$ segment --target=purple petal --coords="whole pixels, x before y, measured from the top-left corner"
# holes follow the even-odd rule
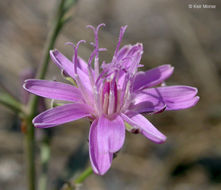
[[[120,150],[123,145],[125,137],[125,128],[124,123],[120,116],[118,116],[115,118],[111,120],[105,117],[106,116],[101,116],[98,121],[94,121],[92,124],[90,131],[89,139],[90,149],[90,157],[92,165],[94,172],[100,175],[102,175],[107,172],[111,165],[113,154],[113,153],[118,151],[119,150]]]
[[[47,128],[56,126],[62,124],[79,119],[85,117],[90,116],[92,111],[87,105],[83,104],[75,103],[77,104],[68,104],[61,106],[56,107],[43,112],[34,118],[32,122],[33,122],[34,126],[38,128]]]
[[[57,50],[51,50],[50,53],[51,58],[54,63],[62,70],[64,70],[67,74],[73,78],[75,78],[74,69],[74,64],[67,58],[61,53]]]
[[[92,91],[92,87],[91,82],[89,78],[89,75],[84,72],[80,69],[79,70],[78,68],[77,73],[82,84],[85,88],[86,90],[87,88],[87,93],[90,93],[91,95]]]
[[[132,74],[134,74],[139,66],[139,65],[143,51],[143,45],[140,43],[138,43],[132,46],[131,45],[125,46],[122,48],[121,49],[116,56],[116,59],[113,59],[113,62],[109,64],[102,64],[103,68],[110,70],[108,71],[113,71],[113,70],[117,65],[117,67],[122,69],[122,71],[124,70]],[[120,78],[121,76],[124,72],[120,72],[119,75]]]
[[[113,157],[113,154],[108,151],[108,143],[106,142],[103,144],[102,145],[100,141],[99,143],[98,133],[99,129],[98,122],[96,119],[92,124],[90,129],[89,138],[89,152],[91,164],[94,172],[99,175],[104,175],[109,169],[111,165]],[[103,135],[105,135],[104,133]]]
[[[82,58],[78,56],[78,66],[81,70],[87,74],[88,74],[88,65]]]
[[[111,120],[107,118],[104,116],[103,116],[99,119],[98,124],[98,141],[103,143],[99,143],[101,144],[106,143],[108,144],[108,151],[113,153],[119,151],[123,145],[125,137],[125,128],[124,123],[120,116],[118,116],[115,118]]]
[[[131,50],[131,45],[126,45],[122,47],[117,54],[117,61],[118,61],[122,60],[126,55],[127,57],[127,54],[129,50],[130,48]]]
[[[23,86],[26,90],[32,93],[42,97],[54,99],[58,100],[71,101],[81,101],[81,94],[78,88],[77,88],[72,85],[67,84],[53,81],[42,80],[32,79],[28,79],[30,80],[26,80]]]
[[[90,128],[89,137],[89,154],[92,167],[93,171],[97,174],[99,174],[99,172],[97,168],[98,168],[97,160],[101,160],[101,158],[99,156],[97,146],[98,148],[97,139],[97,120],[94,120]],[[104,162],[105,163],[110,163],[109,166],[110,167],[112,161],[112,157],[108,153],[107,157],[105,157],[109,160]]]
[[[131,113],[126,115],[125,114],[121,114],[123,119],[129,124],[134,127],[137,128],[139,128],[141,133],[146,137],[152,141],[156,143],[160,144],[166,141],[166,136],[164,135],[151,124],[145,117],[140,114]]]
[[[177,110],[189,108],[193,106],[198,102],[199,98],[200,97],[196,96],[197,93],[197,89],[189,86],[168,86],[164,87],[154,88],[149,89],[145,89],[139,92],[135,97],[134,101],[131,106],[130,108],[136,111],[141,113],[144,112],[151,112],[151,108],[154,112],[158,109],[162,108],[166,105],[166,110]]]
[[[166,111],[167,110],[178,110],[185,109],[195,106],[199,100],[199,96],[197,96],[193,98],[188,100],[182,101],[178,101],[167,103]]]
[[[135,90],[151,87],[160,84],[165,80],[170,77],[173,72],[174,68],[169,65],[163,65],[158,67],[157,67],[153,69],[149,70],[145,72],[139,72],[136,74],[133,88],[135,88],[132,90],[137,91]]]
[[[74,66],[74,64],[67,58],[61,53],[57,50],[52,50],[51,49],[50,54],[52,60],[57,66],[74,79],[75,79]],[[86,63],[83,63],[83,61],[80,57],[78,60],[78,64],[79,63],[77,70],[77,74],[78,74],[82,84],[88,91],[87,93],[90,93],[92,90],[91,83],[89,79],[89,77],[86,71]],[[93,71],[92,72],[93,74]]]
[[[143,45],[140,43],[138,43],[132,46],[131,47],[131,48],[128,53],[128,56],[133,56],[139,54],[143,51]]]
[[[136,44],[132,46],[131,47],[127,53],[123,59],[122,57],[122,60],[120,64],[122,64],[125,69],[129,72],[133,74],[135,73],[139,65],[143,51],[143,45],[139,43]]]
[[[136,96],[129,108],[131,110],[133,110],[140,113],[156,113],[162,111],[160,110],[165,110],[166,104],[162,101],[157,100],[159,99],[155,99],[151,97],[148,100],[148,97],[150,97],[145,94],[141,94],[141,93]]]

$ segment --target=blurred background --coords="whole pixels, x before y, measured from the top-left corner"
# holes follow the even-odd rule
[[[166,0],[79,0],[71,12],[73,19],[64,28],[59,36],[55,47],[70,58],[73,52],[72,48],[64,45],[67,41],[77,42],[82,39],[93,42],[93,33],[84,26],[89,24],[94,25],[106,22],[106,26],[100,33],[100,47],[105,47],[109,50],[102,54],[102,59],[111,60],[118,38],[120,26],[129,25],[121,45],[142,42],[144,46],[144,52],[141,62],[148,69],[164,64],[172,64],[175,68],[175,72],[167,82],[169,84],[180,84],[198,87],[201,99],[196,106],[188,110],[169,112],[146,117],[169,138],[163,145],[156,145],[143,137],[142,135],[128,134],[123,148],[115,159],[109,172],[103,177],[91,175],[80,189],[85,190],[114,190],[118,189],[133,190],[221,190],[221,184],[221,60],[221,0],[215,0],[188,0],[184,1]],[[42,60],[44,46],[57,4],[56,0],[9,0],[0,2],[0,83],[7,87],[18,99],[24,100],[24,93],[21,86],[25,75],[37,69]],[[80,168],[88,165],[88,144],[87,140],[89,128],[89,123],[84,120],[53,128],[51,159],[49,169],[49,190],[57,189],[74,174],[78,173]],[[17,116],[5,107],[0,106],[0,190],[22,190],[26,188],[25,169],[25,161],[23,153],[23,135],[20,128],[21,124]],[[51,62],[46,79],[51,80],[55,79],[61,81],[60,70]],[[87,60],[92,48],[89,43],[80,47],[80,55]],[[211,4],[216,5],[215,9],[197,8],[189,8],[189,4]],[[37,129],[36,134],[38,143],[40,143],[42,129]],[[50,101],[46,100],[47,106],[50,106]],[[39,156],[39,148],[37,148],[37,159]],[[38,158],[35,165],[39,165]]]

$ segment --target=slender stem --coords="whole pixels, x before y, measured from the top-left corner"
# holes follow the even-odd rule
[[[84,182],[88,176],[90,176],[93,172],[92,168],[90,167],[88,167],[81,175],[74,180],[74,184],[77,185],[82,184],[82,182]]]
[[[48,167],[50,159],[50,145],[52,134],[52,133],[51,129],[46,129],[46,133],[44,135],[44,139],[43,137],[42,143],[40,147],[41,155],[41,163],[42,169],[41,167],[41,172],[38,185],[38,189],[41,190],[47,190],[48,173]]]
[[[38,104],[38,99],[40,99],[36,96],[32,96],[29,103],[29,113],[27,119],[27,125],[26,142],[26,146],[27,168],[28,182],[28,186],[29,190],[35,190],[35,134],[34,127],[32,123],[32,118],[36,115]],[[62,27],[62,23],[61,20],[63,16],[63,8],[65,0],[61,0],[60,4],[58,8],[57,13],[53,27],[48,37],[48,42],[47,40],[44,56],[43,63],[41,66],[40,70],[38,71],[37,78],[42,79],[44,79],[46,74],[50,57],[49,52],[54,46],[57,37]]]
[[[26,158],[27,166],[27,172],[28,186],[28,190],[35,190],[35,150],[34,133],[34,127],[32,123],[32,118],[30,117],[25,121],[27,122],[25,139]]]
[[[53,27],[49,34],[48,40],[46,44],[44,57],[43,64],[42,64],[40,69],[38,73],[37,74],[37,78],[42,79],[44,79],[46,74],[49,62],[50,57],[49,52],[54,46],[57,37],[62,27],[62,25],[61,21],[64,13],[63,14],[63,10],[62,12],[64,6],[65,0],[61,0],[60,4],[59,4],[55,19]]]
[[[62,11],[64,4],[65,0],[61,0],[60,4],[58,8],[56,18],[52,29],[49,34],[47,42],[45,47],[45,51],[44,55],[43,64],[42,64],[40,69],[39,69],[37,74],[37,78],[42,79],[44,79],[46,74],[50,58],[49,51],[53,48],[56,41],[56,39],[60,31],[62,26],[61,19],[63,15]],[[38,96],[32,96],[32,98],[30,101],[30,108],[32,115],[35,111],[37,106],[38,100]]]
[[[62,188],[62,190],[77,190],[77,187],[83,183],[87,178],[88,177],[93,173],[93,171],[91,167],[86,168],[75,180],[74,180],[70,182],[68,182],[65,184],[64,185]]]

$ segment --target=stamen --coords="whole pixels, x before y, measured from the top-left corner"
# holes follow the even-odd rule
[[[74,55],[73,59],[74,69],[74,76],[75,74],[74,78],[80,91],[81,91],[82,96],[83,96],[85,101],[89,103],[88,100],[89,100],[88,95],[86,92],[87,91],[83,85],[81,81],[77,72],[78,62],[78,49],[80,44],[82,43],[86,43],[86,41],[85,40],[81,40],[76,44],[78,45],[74,45],[74,44],[70,42],[66,43],[67,45],[71,45],[74,49]]]
[[[73,47],[74,49],[75,45],[71,42],[66,42],[65,45],[69,45]]]
[[[101,82],[102,77],[106,74],[108,70],[106,69],[104,69],[99,75],[95,83],[96,86],[99,90],[100,85],[102,81]]]
[[[93,59],[96,54],[96,53],[95,49],[91,54],[88,61],[88,66],[89,76],[92,87],[93,87],[95,82],[94,83],[94,79],[95,81],[94,76],[92,72],[93,71],[92,64],[91,64]]]
[[[127,87],[129,78],[129,73],[127,73],[125,77],[122,89],[121,96],[121,102],[120,100],[121,104],[120,107],[121,109],[123,105],[125,101],[124,102]]]
[[[115,62],[117,55],[118,52],[120,47],[120,42],[121,44],[122,39],[127,27],[127,25],[126,25],[122,27],[121,27],[120,31],[119,38],[116,48],[113,58],[112,62],[115,63]]]
[[[110,82],[105,82],[103,87],[102,96],[103,111],[104,113],[108,114],[109,99],[110,87]]]
[[[117,91],[116,78],[117,72],[115,72],[112,81],[111,79],[110,88],[109,100],[108,113],[109,115],[113,114],[115,112],[117,105]]]
[[[124,99],[124,104],[122,108],[123,109],[127,109],[131,102],[131,97],[132,99],[131,92],[132,79],[131,77],[127,83],[127,86]]]
[[[92,44],[95,48],[95,57],[94,64],[95,74],[95,78],[96,80],[99,75],[99,51],[102,49],[99,49],[98,33],[99,29],[103,26],[105,26],[105,24],[103,23],[101,24],[99,24],[96,29],[92,25],[88,25],[87,28],[89,28],[93,30],[95,38],[95,43],[92,43]]]
[[[94,97],[96,100],[96,106],[99,113],[101,109],[100,98],[99,89],[97,85],[95,85],[95,81],[99,76],[99,53],[100,51],[104,51],[107,49],[103,48],[99,48],[98,34],[99,28],[106,25],[104,24],[99,24],[96,29],[93,26],[89,25],[86,27],[92,29],[94,33],[95,38],[95,42],[93,43],[92,41],[91,45],[94,46],[95,49],[94,50],[90,56],[88,61],[88,65],[89,75],[92,87],[93,87]],[[95,56],[94,63],[94,68],[95,72],[93,74],[92,71],[93,71],[92,66],[92,61]]]
[[[75,50],[74,55],[74,70],[75,74],[77,74],[77,70],[78,56],[78,49],[80,44],[82,43],[86,43],[86,41],[84,40],[80,40],[74,48],[74,52]]]

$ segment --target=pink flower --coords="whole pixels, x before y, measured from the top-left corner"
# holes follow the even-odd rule
[[[24,84],[24,88],[31,93],[47,98],[58,100],[62,100],[72,102],[67,104],[50,109],[40,114],[33,119],[33,124],[39,128],[46,128],[55,126],[82,118],[86,117],[92,120],[89,135],[89,151],[92,168],[96,174],[102,175],[106,173],[111,165],[114,153],[120,150],[124,143],[126,129],[131,132],[136,130],[155,143],[163,143],[167,138],[151,124],[141,113],[151,114],[163,112],[165,110],[176,110],[185,109],[193,106],[198,102],[197,89],[189,86],[174,86],[152,87],[163,83],[172,74],[174,69],[169,65],[163,65],[145,72],[139,70],[141,57],[143,52],[143,47],[140,43],[133,45],[126,45],[120,49],[120,43],[127,26],[121,27],[119,39],[112,61],[107,64],[103,62],[100,70],[99,65],[99,52],[106,49],[98,47],[98,29],[105,24],[100,24],[96,29],[91,26],[87,26],[94,31],[95,37],[94,49],[87,63],[79,57],[77,51],[80,43],[85,41],[78,42],[74,49],[75,51],[72,62],[57,50],[50,50],[51,59],[63,72],[74,80],[77,86],[58,82],[33,79],[26,80]],[[125,123],[129,123],[130,127],[125,128]]]

